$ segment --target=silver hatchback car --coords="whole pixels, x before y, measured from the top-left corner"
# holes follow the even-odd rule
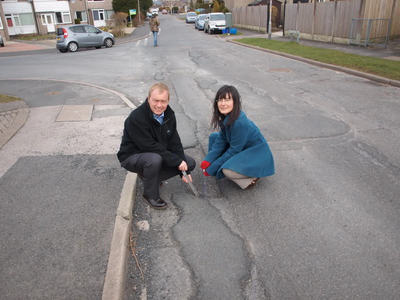
[[[91,47],[100,48],[104,46],[108,48],[112,47],[115,43],[115,38],[111,33],[105,32],[91,25],[84,25],[80,24],[78,25],[74,25],[64,26],[57,29],[57,40],[56,47],[60,52],[64,53],[68,51],[72,52],[76,52],[80,48],[86,48]]]

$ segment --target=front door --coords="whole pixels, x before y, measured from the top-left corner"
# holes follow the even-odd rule
[[[96,9],[93,10],[93,15],[94,25],[95,27],[99,27],[106,26],[105,18],[104,16],[105,14],[103,9],[94,10]]]
[[[55,32],[55,30],[54,19],[53,14],[43,14],[41,15],[42,19],[42,24],[46,26],[47,26],[47,32]]]
[[[19,16],[18,15],[14,15],[9,14],[5,15],[8,29],[9,33],[9,35],[17,35],[22,33],[22,32],[19,20]]]

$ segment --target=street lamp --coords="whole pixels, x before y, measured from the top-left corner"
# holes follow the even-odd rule
[[[269,16],[268,31],[268,39],[271,39],[271,23],[272,7],[272,0],[269,0]]]

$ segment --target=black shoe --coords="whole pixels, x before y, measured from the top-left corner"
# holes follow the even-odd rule
[[[160,210],[165,209],[167,208],[167,204],[164,200],[160,198],[156,200],[150,198],[146,195],[143,193],[142,197],[152,208]]]

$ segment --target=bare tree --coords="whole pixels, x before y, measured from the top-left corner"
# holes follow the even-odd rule
[[[167,7],[169,7],[171,13],[172,13],[173,7],[178,6],[179,1],[177,0],[166,0],[168,1],[164,1],[162,5],[162,6]]]

